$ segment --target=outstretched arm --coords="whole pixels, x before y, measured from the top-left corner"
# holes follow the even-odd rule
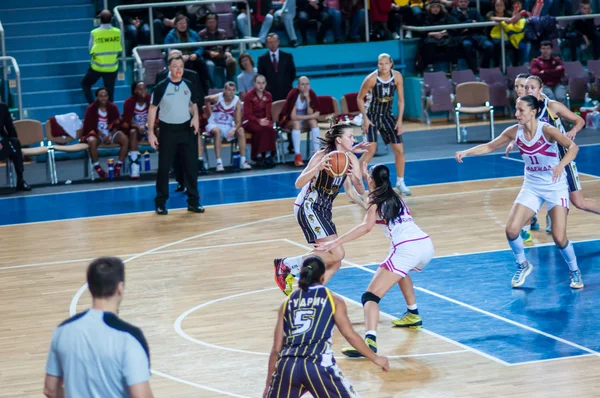
[[[377,219],[377,207],[367,203],[367,212],[362,223],[358,225],[345,234],[332,241],[320,243],[316,245],[316,249],[320,251],[330,251],[341,245],[359,238],[371,231],[375,224]]]
[[[455,157],[458,162],[462,164],[462,159],[467,156],[478,156],[487,154],[492,152],[505,146],[515,139],[517,126],[516,125],[510,127],[505,130],[497,137],[492,141],[486,144],[482,144],[469,149],[468,150],[456,152],[456,156]]]

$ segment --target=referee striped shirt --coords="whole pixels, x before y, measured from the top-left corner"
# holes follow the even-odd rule
[[[189,108],[190,105],[198,102],[198,89],[188,79],[183,79],[176,83],[167,78],[157,84],[152,95],[151,103],[161,109],[158,116],[160,121],[169,124],[182,124],[190,120],[191,116]]]

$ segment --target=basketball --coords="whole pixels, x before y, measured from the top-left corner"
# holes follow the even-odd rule
[[[331,170],[327,170],[327,174],[334,178],[344,176],[349,166],[350,162],[347,153],[339,151],[334,151],[329,154],[330,160]]]

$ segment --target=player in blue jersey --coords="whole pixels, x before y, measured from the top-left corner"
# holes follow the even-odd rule
[[[298,222],[309,244],[320,243],[336,239],[337,235],[336,227],[332,220],[332,208],[333,202],[343,187],[350,198],[357,203],[363,203],[359,196],[365,192],[359,162],[354,153],[363,153],[369,146],[366,142],[354,146],[353,127],[349,124],[344,122],[333,125],[327,132],[322,140],[322,148],[313,155],[308,164],[296,181],[296,187],[302,189],[295,202],[294,211]],[[303,259],[309,255],[314,255],[322,258],[326,265],[325,283],[341,266],[341,262],[345,254],[342,246],[330,251],[313,251],[307,255],[284,258],[276,258],[274,262],[275,280],[280,289],[287,295],[291,294],[294,279],[299,273]],[[334,178],[326,172],[330,169],[329,154],[333,151],[341,151],[347,153],[350,163],[346,175]]]
[[[308,391],[316,398],[334,397],[338,398],[357,397],[358,395],[337,366],[331,348],[333,326],[337,327],[350,344],[384,371],[388,371],[389,363],[387,358],[374,353],[354,330],[348,317],[345,302],[323,286],[326,271],[324,262],[319,257],[309,257],[304,260],[300,274],[299,289],[287,298],[280,308],[274,335],[274,341],[269,360],[264,398],[279,397],[298,398]]]

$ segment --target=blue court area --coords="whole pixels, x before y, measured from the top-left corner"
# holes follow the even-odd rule
[[[575,248],[585,284],[584,289],[577,291],[569,287],[568,268],[555,246],[545,246],[528,249],[527,256],[535,268],[521,289],[512,289],[509,284],[516,266],[511,250],[435,258],[422,273],[410,273],[415,285],[419,310],[423,318],[424,328],[473,348],[510,364],[591,354],[577,345],[595,351],[600,350],[600,309],[597,304],[600,300],[600,240],[575,243]],[[359,268],[344,268],[327,284],[333,291],[358,302],[374,274]],[[380,302],[381,311],[394,316],[401,316],[406,310],[405,301],[399,289],[395,286]],[[395,341],[380,341],[381,346],[393,346]],[[538,331],[529,330],[519,325],[527,326]],[[377,265],[366,267],[375,271]],[[464,305],[452,302],[447,299],[458,301]],[[382,261],[387,253],[381,253]]]
[[[108,215],[124,214],[154,210],[155,186],[151,185],[120,188],[111,188],[107,181],[106,189],[34,196],[10,197],[0,199],[0,225],[6,225]],[[519,176],[523,176],[523,167],[521,163],[503,159],[503,155],[496,154],[480,157],[467,158],[461,166],[452,158],[412,161],[407,163],[405,178],[409,186],[414,186]],[[293,186],[300,172],[287,172],[278,174],[262,175],[245,175],[221,179],[201,179],[199,183],[200,201],[205,206],[295,197],[299,191]],[[600,163],[596,161],[600,156],[600,146],[582,146],[576,160],[580,172],[600,176]],[[171,197],[166,205],[170,209],[187,207],[185,195],[173,192],[176,184],[171,184]]]

